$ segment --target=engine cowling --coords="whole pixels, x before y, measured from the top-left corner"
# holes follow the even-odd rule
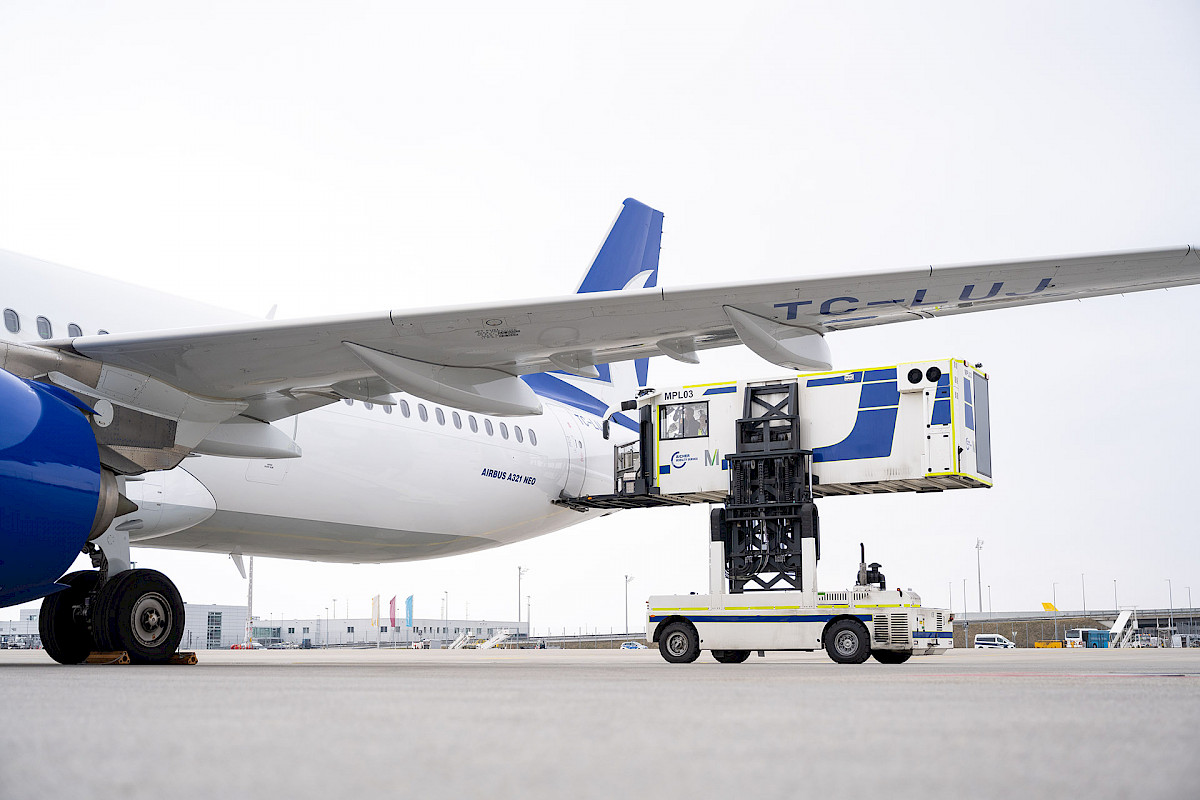
[[[63,574],[99,525],[101,531],[110,523],[119,497],[114,476],[101,468],[97,444],[86,415],[91,409],[62,389],[20,378],[0,369],[0,608],[42,597],[60,589],[55,580]]]

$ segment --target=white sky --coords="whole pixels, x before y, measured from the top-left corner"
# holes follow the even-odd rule
[[[681,285],[1200,242],[1199,7],[1194,3],[753,3],[454,4],[455,12],[410,10],[406,4],[206,3],[183,9],[158,3],[0,3],[0,247],[262,315],[277,302],[284,317],[563,294],[573,289],[624,197],[633,196],[666,212],[660,285]],[[984,538],[983,577],[995,609],[1033,609],[1056,589],[1060,607],[1079,608],[1083,572],[1089,607],[1121,605],[1166,606],[1169,577],[1177,607],[1200,576],[1192,475],[1199,440],[1196,287],[834,334],[829,338],[837,366],[856,367],[951,355],[981,361],[991,373],[996,489],[917,496],[824,500],[821,585],[834,589],[852,581],[860,539],[894,584],[917,589],[929,602],[962,608],[962,578],[976,608],[974,540]],[[535,630],[622,627],[623,574],[631,574],[631,622],[648,593],[705,589],[706,509],[626,513],[489,553],[412,564],[343,566],[256,559],[256,611],[263,616],[317,616],[336,596],[339,615],[367,616],[370,595],[415,594],[417,616],[438,616],[446,590],[454,617],[514,618],[517,565],[525,565]],[[166,570],[190,602],[245,602],[245,586],[226,558],[137,549],[138,564]],[[658,358],[650,371],[654,386],[778,374],[779,370],[737,347],[689,368]]]

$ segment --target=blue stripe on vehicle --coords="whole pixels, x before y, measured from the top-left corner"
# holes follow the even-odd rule
[[[704,395],[711,395],[729,393],[735,392],[737,387],[734,384],[733,386],[721,387],[715,387],[705,390]]]

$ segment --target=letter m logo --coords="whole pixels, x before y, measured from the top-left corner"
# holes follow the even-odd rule
[[[711,451],[705,450],[704,463],[706,467],[720,464],[719,448]]]

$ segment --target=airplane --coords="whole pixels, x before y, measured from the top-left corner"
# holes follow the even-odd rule
[[[526,540],[609,512],[576,510],[564,499],[612,491],[612,445],[633,440],[638,425],[619,409],[646,384],[648,357],[663,356],[694,365],[701,351],[738,344],[788,370],[828,370],[833,365],[827,334],[897,322],[1200,283],[1200,252],[1186,247],[668,289],[657,285],[663,213],[628,198],[574,295],[523,301],[292,320],[256,320],[177,297],[0,250],[0,608],[41,598],[40,632],[47,654],[61,663],[80,663],[93,651],[124,650],[138,663],[167,663],[178,648],[184,623],[183,600],[167,575],[130,566],[130,546],[340,562],[387,562],[449,556]],[[80,552],[88,553],[95,569],[63,574]]]

